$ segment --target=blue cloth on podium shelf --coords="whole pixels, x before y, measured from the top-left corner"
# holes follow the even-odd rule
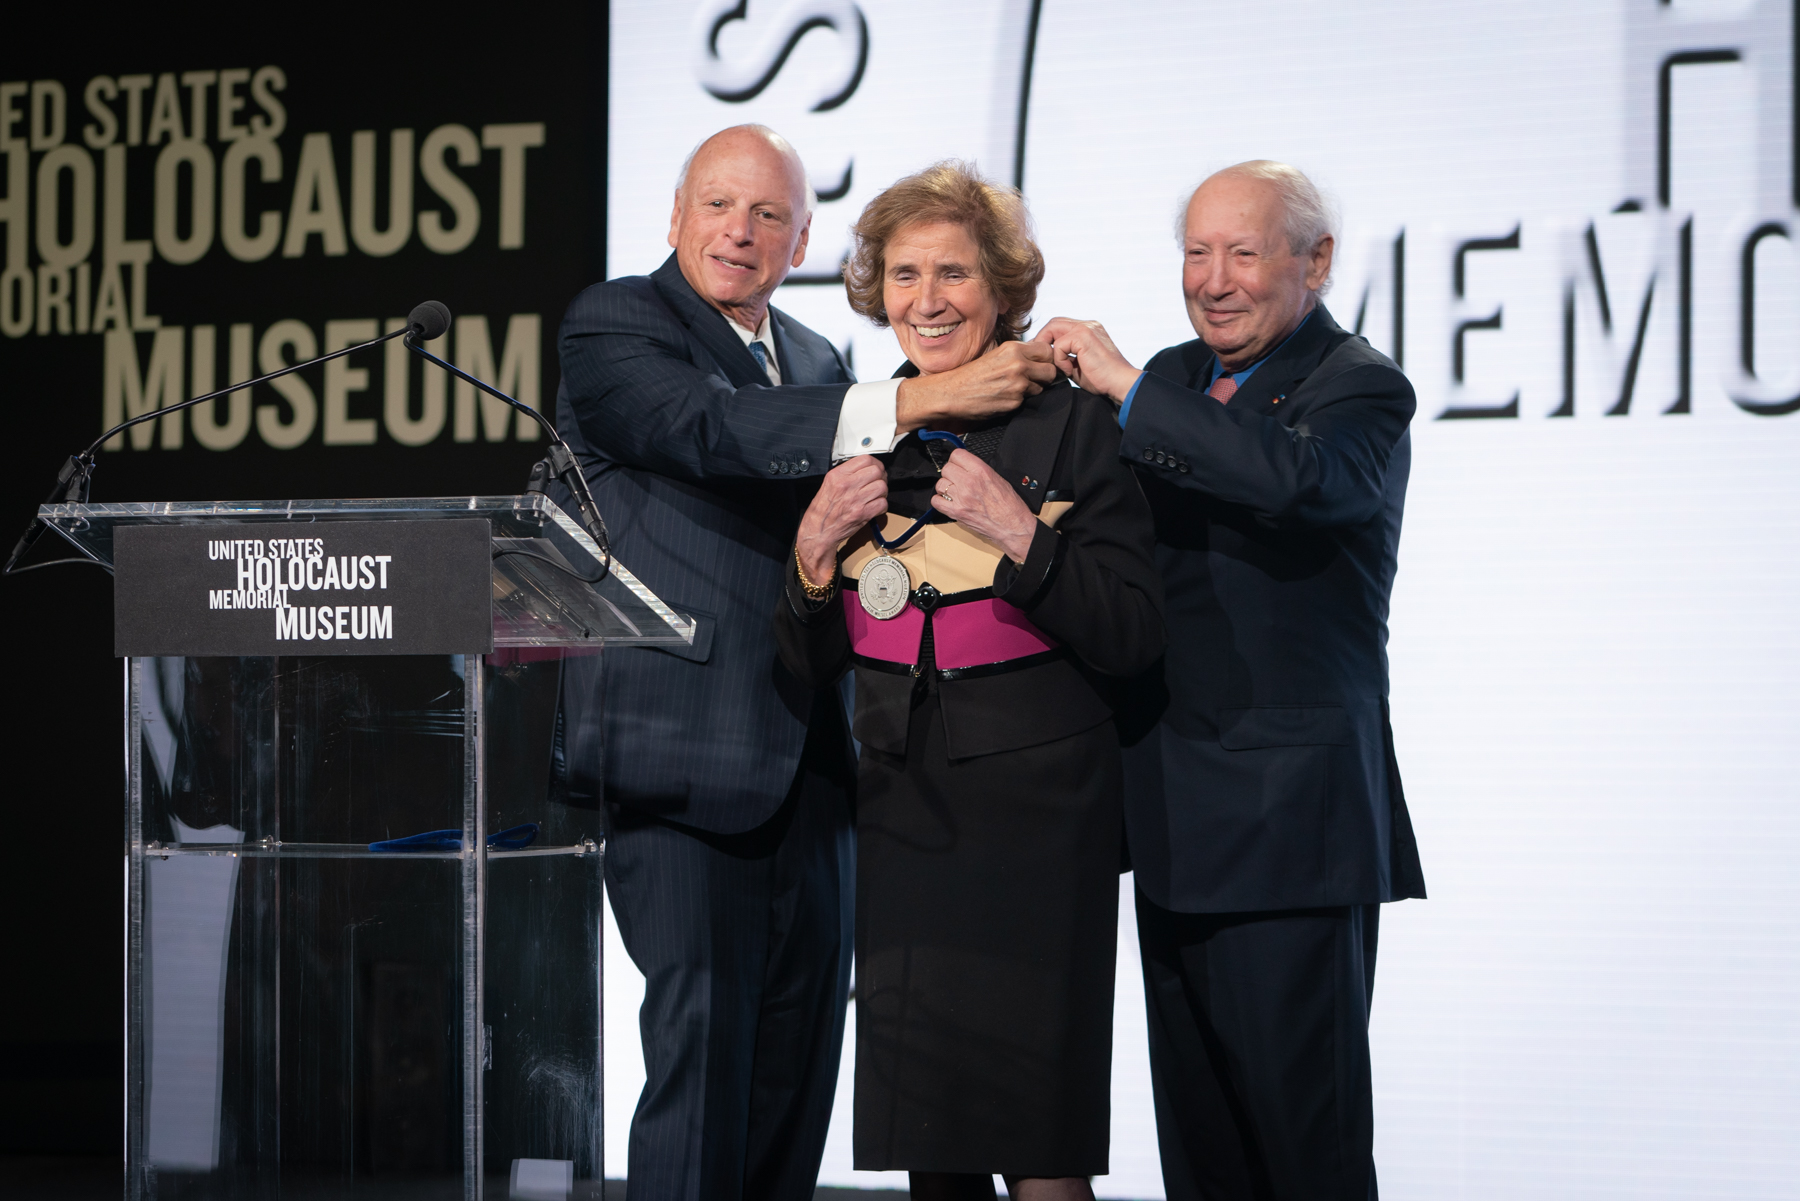
[[[368,843],[370,852],[383,853],[413,853],[435,851],[460,851],[462,847],[462,831],[458,829],[444,829],[417,834],[396,839]],[[540,830],[539,824],[527,822],[489,835],[485,843],[490,849],[511,850],[523,849],[534,841]]]

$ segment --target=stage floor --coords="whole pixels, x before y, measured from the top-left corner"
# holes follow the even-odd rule
[[[120,1164],[112,1157],[84,1156],[0,1156],[0,1196],[10,1201],[118,1201],[122,1193]],[[891,1201],[905,1194],[889,1191],[821,1187],[815,1194],[817,1201]],[[626,1189],[623,1180],[607,1180],[602,1201],[625,1201]],[[494,1196],[494,1201],[504,1201],[504,1188]]]

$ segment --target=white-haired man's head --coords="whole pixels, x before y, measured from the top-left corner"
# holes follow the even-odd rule
[[[799,155],[791,143],[776,131],[766,125],[752,123],[727,128],[697,143],[682,162],[676,182],[677,194],[685,186],[694,160],[703,148],[716,139],[728,135],[747,134],[760,136],[791,162],[803,187],[804,211],[809,217],[817,207],[817,195]]]
[[[1271,160],[1252,160],[1215,172],[1197,187],[1180,210],[1176,232],[1184,255],[1183,289],[1193,327],[1229,370],[1239,371],[1267,357],[1306,318],[1328,286],[1336,238],[1336,215],[1330,202],[1301,170]]]
[[[684,278],[702,298],[731,320],[752,331],[760,328],[772,292],[804,259],[816,197],[799,156],[788,141],[764,125],[741,125],[722,130],[697,145],[684,162],[677,181],[668,238]]]
[[[1296,254],[1306,254],[1324,237],[1338,235],[1339,217],[1335,204],[1310,178],[1297,168],[1275,160],[1251,160],[1218,170],[1184,197],[1174,213],[1173,232],[1178,246],[1185,246],[1187,213],[1194,194],[1215,178],[1234,176],[1263,180],[1273,187],[1283,206],[1284,226],[1291,250]],[[1321,291],[1329,289],[1329,281]]]

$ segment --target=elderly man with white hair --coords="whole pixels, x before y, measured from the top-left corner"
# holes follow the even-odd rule
[[[1141,370],[1127,361],[1099,323],[1055,318],[1038,335],[1073,379],[1119,404],[1123,454],[1136,468],[1154,512],[1169,642],[1164,662],[1141,685],[1124,721],[1141,740],[1126,753],[1126,817],[1145,979],[1155,1103],[1166,1188],[1171,1199],[1371,1199],[1376,1197],[1368,1027],[1380,903],[1424,895],[1422,874],[1399,776],[1388,715],[1387,618],[1409,468],[1414,392],[1396,364],[1338,325],[1322,303],[1335,247],[1331,208],[1306,175],[1286,164],[1257,160],[1216,172],[1191,195],[1178,224],[1187,312],[1199,339],[1161,351]]]

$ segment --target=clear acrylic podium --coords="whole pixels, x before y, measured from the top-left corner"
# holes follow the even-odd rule
[[[599,812],[570,805],[557,788],[560,659],[618,644],[684,644],[694,629],[617,564],[598,587],[526,554],[493,558],[493,655],[126,658],[127,1197],[134,1198],[551,1198],[599,1196],[603,1181],[601,963],[603,837]],[[594,576],[599,549],[553,502],[527,496],[373,501],[45,505],[39,515],[86,555],[111,564],[113,530],[129,524],[271,523],[270,537],[303,537],[305,523],[487,517],[498,549],[530,550]],[[370,846],[430,831],[455,832],[427,849],[395,852]],[[488,841],[528,822],[539,827],[530,845]]]

